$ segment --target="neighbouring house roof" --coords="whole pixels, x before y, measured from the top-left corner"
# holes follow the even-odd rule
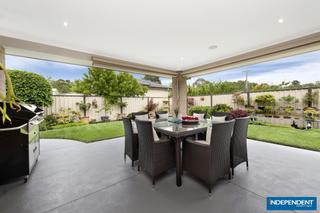
[[[166,89],[170,89],[171,87],[157,83],[147,80],[141,79],[138,80],[140,84],[147,86],[150,88],[159,88]]]

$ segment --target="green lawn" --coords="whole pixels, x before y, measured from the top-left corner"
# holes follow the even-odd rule
[[[80,141],[87,143],[88,143],[111,138],[120,137],[124,135],[124,133],[122,121],[116,121],[112,122],[94,124],[91,124],[79,126],[63,128],[59,129],[50,130],[41,132],[41,138],[58,138],[75,140]]]
[[[249,128],[248,137],[252,139],[274,143],[279,144],[301,148],[313,150],[320,151],[320,129],[302,130],[293,129],[293,128],[285,126],[271,126],[269,125],[265,126],[261,125],[250,125]],[[88,143],[117,137],[120,137],[124,135],[122,121],[116,121],[112,122],[95,124],[90,124],[81,126],[69,127],[41,132],[41,138],[57,138],[70,139],[84,142]]]
[[[284,126],[270,126],[250,125],[249,127],[248,138],[263,141],[295,147],[307,149],[311,150],[320,151],[320,129],[301,130],[290,127]]]

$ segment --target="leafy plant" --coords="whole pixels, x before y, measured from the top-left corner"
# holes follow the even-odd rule
[[[2,94],[0,91],[0,99],[3,103],[3,104],[2,108],[0,105],[0,111],[2,118],[2,122],[4,125],[6,121],[7,121],[11,122],[11,118],[8,116],[7,111],[7,103],[9,104],[10,108],[18,111],[19,109],[20,111],[20,107],[17,101],[16,101],[17,99],[15,95],[12,82],[10,76],[3,66],[4,65],[0,63],[0,73],[1,71],[4,73],[6,86],[6,94]]]
[[[232,110],[230,113],[229,117],[232,119],[243,117],[248,117],[248,113],[246,111],[239,109],[235,109],[237,110]]]
[[[295,109],[291,106],[286,106],[284,109],[284,111],[286,115],[286,116],[290,116],[294,110]]]
[[[213,106],[210,112],[210,114],[211,116],[213,112],[230,112],[232,109],[232,107],[226,104],[217,104]]]
[[[274,106],[276,102],[275,97],[273,95],[269,94],[263,94],[265,95],[260,95],[255,98],[255,102],[259,105],[258,106],[266,107],[264,106]]]
[[[264,113],[269,115],[272,114],[273,107],[271,106],[265,106],[263,110]]]
[[[80,113],[69,108],[68,109],[60,108],[59,113],[55,115],[57,120],[57,124],[62,124],[71,123],[77,121],[80,116]]]
[[[29,104],[33,104],[40,107],[44,106],[48,106],[52,104],[52,89],[50,83],[43,77],[37,74],[24,71],[16,70],[11,70],[10,69],[9,74],[11,78],[14,91],[18,100]]]
[[[283,103],[284,106],[290,106],[294,104],[299,102],[300,101],[293,96],[289,95],[288,96],[284,96],[279,99],[279,101]]]
[[[190,108],[188,112],[188,115],[193,115],[195,113],[204,113],[206,117],[210,116],[210,114],[209,114],[211,110],[212,109],[208,106],[194,106]]]
[[[77,102],[76,105],[78,105],[80,110],[83,112],[84,116],[85,117],[86,117],[86,113],[91,107],[91,103]]]
[[[314,120],[319,117],[320,113],[315,109],[311,107],[309,107],[305,109],[303,113],[305,119],[308,120]]]

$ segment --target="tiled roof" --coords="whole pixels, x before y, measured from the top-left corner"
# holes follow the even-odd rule
[[[139,83],[143,85],[147,86],[151,88],[160,88],[169,89],[170,87],[168,86],[153,82],[148,80],[140,79],[139,78]]]

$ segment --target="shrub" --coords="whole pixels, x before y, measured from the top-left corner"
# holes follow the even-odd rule
[[[282,105],[286,106],[290,106],[294,104],[294,103],[298,103],[300,101],[293,96],[289,95],[288,96],[284,96],[279,99],[280,102],[282,102]]]
[[[194,106],[190,108],[188,112],[188,115],[193,115],[193,113],[204,113],[205,115],[205,117],[209,117],[211,115],[210,112],[211,110],[209,106]]]
[[[267,114],[271,114],[273,109],[273,107],[271,106],[265,106],[263,110],[264,113]]]
[[[239,109],[235,109],[237,110],[232,110],[230,113],[229,118],[232,119],[243,117],[248,117],[248,113],[246,111]]]
[[[210,115],[211,115],[215,112],[230,112],[232,109],[232,107],[226,104],[217,104],[213,106],[211,110]]]
[[[37,74],[24,71],[15,70],[11,70],[10,69],[9,74],[11,78],[14,90],[16,96],[19,101],[31,104],[33,104],[40,107],[43,106],[47,106],[51,105],[52,101],[52,89],[50,83],[43,77]]]
[[[276,102],[275,97],[273,95],[269,94],[263,94],[265,95],[260,95],[255,98],[255,102],[259,105],[257,106],[274,106]]]
[[[291,106],[286,106],[288,107],[285,107],[284,111],[286,115],[286,116],[290,116],[291,114],[294,110],[295,109]]]
[[[315,120],[318,116],[319,118],[320,113],[318,111],[311,107],[309,107],[305,109],[303,113],[305,119],[308,120]]]
[[[80,113],[77,111],[71,110],[69,107],[68,109],[60,108],[60,109],[58,114],[54,114],[57,120],[57,124],[64,124],[71,123],[77,121],[78,121],[79,117],[80,117]]]

